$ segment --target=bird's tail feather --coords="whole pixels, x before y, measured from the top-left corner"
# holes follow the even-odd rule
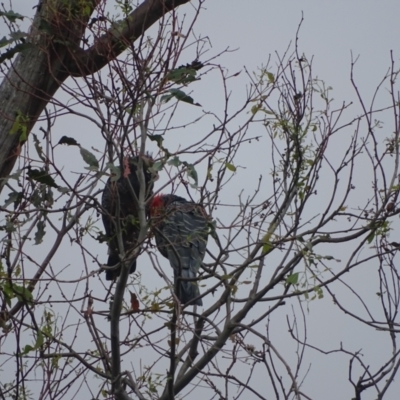
[[[203,304],[201,297],[192,303],[192,300],[200,296],[200,293],[197,281],[192,281],[188,279],[195,279],[196,275],[189,269],[182,269],[182,276],[183,280],[180,280],[179,291],[179,295],[178,297],[181,303],[181,304],[185,304],[191,301],[191,305],[197,305],[202,306]]]

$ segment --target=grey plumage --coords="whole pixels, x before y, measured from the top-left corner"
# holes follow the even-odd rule
[[[116,226],[118,221],[121,229],[123,249],[125,256],[125,262],[130,263],[130,274],[136,270],[136,257],[134,254],[134,249],[137,243],[138,237],[140,231],[139,216],[137,205],[137,201],[140,191],[140,186],[137,174],[139,160],[139,156],[124,159],[123,165],[120,168],[120,177],[116,180],[109,178],[105,186],[102,197],[102,206],[104,210],[102,218],[108,242],[109,249],[107,266],[114,266],[121,262],[120,254],[122,249],[119,248]],[[153,176],[149,169],[154,161],[148,156],[142,156],[143,168],[146,186],[146,200],[152,195],[153,185]],[[113,280],[120,275],[120,267],[114,269],[106,270],[106,280]]]
[[[151,204],[151,215],[154,216],[155,236],[157,246],[162,255],[168,259],[174,271],[174,277],[175,291],[181,303],[185,304],[189,302],[193,305],[202,305],[202,299],[193,300],[200,296],[198,284],[196,280],[198,272],[200,268],[205,255],[208,236],[207,216],[204,209],[201,205],[187,201],[181,197],[173,195],[159,195],[154,198]]]

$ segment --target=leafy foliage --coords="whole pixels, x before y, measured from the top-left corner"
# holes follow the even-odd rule
[[[193,105],[198,106],[202,106],[198,103],[195,103],[193,98],[190,96],[184,93],[182,90],[178,89],[170,89],[167,91],[171,94],[165,95],[161,97],[161,101],[166,103],[169,102],[172,98],[176,98],[179,102],[180,101]]]
[[[13,23],[16,22],[17,19],[23,20],[25,17],[18,13],[16,13],[12,10],[8,10],[10,11],[0,11],[0,16],[2,16],[6,18],[11,22]]]
[[[53,101],[37,124],[46,135],[29,134],[34,118],[17,110],[10,133],[18,144],[18,170],[3,180],[5,196],[2,202],[0,280],[0,308],[2,381],[0,391],[5,398],[48,398],[103,397],[120,399],[225,398],[311,398],[313,367],[305,362],[311,354],[317,365],[326,365],[326,353],[341,353],[340,369],[348,371],[349,387],[356,399],[367,393],[379,398],[396,382],[399,360],[396,318],[400,309],[397,262],[400,245],[392,237],[398,230],[399,160],[398,105],[396,101],[398,71],[393,70],[381,85],[390,91],[389,103],[380,109],[362,104],[363,112],[349,121],[343,119],[350,105],[332,106],[332,88],[315,77],[311,63],[296,49],[248,76],[247,92],[240,105],[232,101],[232,83],[238,74],[228,75],[226,66],[215,62],[206,41],[183,29],[178,13],[171,16],[162,8],[158,36],[144,37],[132,44],[128,36],[117,36],[136,21],[128,16],[137,9],[132,2],[116,2],[125,19],[116,21],[98,8],[92,19],[93,1],[74,2],[61,2],[64,8],[56,16],[69,37],[58,36],[57,25],[46,13],[39,26],[50,62],[55,49],[72,49],[73,31],[86,23],[90,38],[78,38],[86,55],[92,44],[111,36],[115,42],[107,45],[108,68],[76,79],[63,81],[64,93]],[[121,176],[120,161],[134,155],[150,169],[156,193],[176,193],[203,205],[209,238],[206,257],[197,274],[204,308],[185,307],[176,299],[171,274],[154,246],[154,234],[159,227],[156,216],[150,214],[145,192],[134,192],[139,218],[123,212],[126,206],[112,186]],[[211,100],[204,109],[187,107],[184,103],[200,106],[194,99],[194,88],[224,92],[224,108],[212,110]],[[363,334],[353,345],[351,323],[363,325],[364,331],[390,350],[378,362]],[[323,320],[331,329],[346,320],[346,330],[330,329],[338,335],[340,346],[316,339],[322,327],[321,316],[341,314],[344,320]],[[0,46],[11,46],[0,60],[11,58],[26,45],[26,34],[17,30],[0,41]],[[99,200],[104,187],[104,170],[109,170],[111,198],[116,211],[107,211]],[[90,135],[59,138],[60,123],[65,130],[89,126]],[[119,245],[115,265],[104,266],[110,237]],[[122,268],[117,282],[104,282],[104,268]],[[131,223],[139,230],[137,239],[121,243]],[[107,215],[114,229],[111,235],[105,235],[99,221]],[[391,123],[389,138],[382,139],[380,116],[385,116],[385,128]],[[124,266],[136,259],[138,268],[133,275],[124,274]],[[16,22],[21,16],[2,13],[8,22]],[[172,69],[182,59],[197,60]],[[97,51],[90,62],[97,62],[103,53]],[[122,48],[129,49],[124,55],[113,57]],[[365,184],[364,170],[373,171]],[[199,77],[199,72],[206,64],[210,68]],[[338,380],[334,370],[327,379]]]

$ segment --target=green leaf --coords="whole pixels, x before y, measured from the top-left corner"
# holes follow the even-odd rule
[[[45,221],[39,221],[37,225],[37,230],[35,234],[35,245],[37,245],[43,242],[43,238],[46,232],[45,231]]]
[[[27,174],[29,178],[30,179],[46,185],[51,187],[58,188],[58,186],[55,182],[53,178],[44,170],[32,169],[29,168]]]
[[[162,170],[163,168],[164,163],[160,160],[155,162],[154,163],[151,168],[150,167],[151,172],[157,172]]]
[[[22,354],[23,355],[27,354],[32,351],[34,351],[38,349],[43,345],[44,341],[44,337],[43,333],[39,330],[37,333],[36,341],[34,346],[28,345],[25,346],[23,351]]]
[[[16,172],[8,176],[9,179],[14,179],[18,181],[23,170],[22,169],[18,169],[17,171],[16,169]]]
[[[20,301],[24,301],[33,302],[33,297],[31,292],[26,288],[22,286],[17,285],[14,283],[13,283],[11,288]]]
[[[9,49],[0,55],[0,64],[4,62],[5,60],[13,58],[15,54],[22,52],[35,46],[31,43],[27,42],[24,43],[20,43]]]
[[[264,254],[268,253],[272,248],[273,246],[272,247],[271,243],[267,242],[269,243],[266,243],[263,245],[262,252]]]
[[[114,163],[107,163],[106,166],[110,171],[111,175],[110,179],[112,183],[113,182],[116,182],[121,176],[121,169],[113,164]]]
[[[28,36],[29,35],[25,32],[17,31],[9,34],[10,38],[11,39],[7,39],[5,36],[1,39],[0,40],[0,47],[3,47],[14,42],[18,40],[22,40],[24,44],[24,38]]]
[[[4,204],[4,207],[6,207],[12,203],[14,203],[14,210],[17,208],[23,198],[23,192],[11,192],[6,200]]]
[[[92,153],[86,149],[80,146],[80,153],[84,161],[84,162],[88,164],[90,168],[88,169],[93,170],[98,170],[99,166],[99,164],[96,158],[93,153]]]
[[[258,105],[254,105],[253,107],[252,105],[251,112],[253,115],[257,113],[260,109],[261,107]]]
[[[173,97],[173,96],[169,94],[170,95],[165,95],[161,96],[161,100],[160,98],[161,103],[166,103],[170,101]]]
[[[37,152],[40,159],[44,162],[46,161],[40,141],[38,139],[36,134],[32,133],[35,146]]]
[[[203,68],[204,64],[197,60],[194,60],[192,63],[180,66],[177,68],[168,72],[166,79],[172,81],[176,83],[186,84],[196,80],[197,71]]]
[[[185,162],[184,163],[187,169],[187,172],[188,176],[194,180],[196,187],[198,186],[198,175],[196,170],[193,164],[189,164]]]
[[[42,197],[42,193],[40,190],[36,189],[34,189],[29,199],[32,204],[36,207],[39,208],[41,207]]]
[[[42,346],[44,342],[44,337],[41,331],[39,329],[37,332],[37,337],[36,341],[35,346],[36,349]]]
[[[236,168],[233,164],[229,163],[225,163],[226,168],[231,171],[234,172],[236,172]]]
[[[8,10],[10,11],[0,11],[0,16],[2,16],[6,17],[9,21],[13,23],[18,19],[23,20],[24,18],[24,16],[18,13],[16,13],[12,10]]]
[[[29,353],[29,352],[34,350],[34,348],[30,345],[26,345],[23,350],[21,355],[25,355]]]
[[[167,80],[172,81],[176,83],[183,84],[187,84],[192,82],[196,80],[196,74],[197,74],[196,70],[192,69],[193,68],[180,67],[180,68],[169,71],[166,77]]]
[[[80,146],[78,142],[74,139],[66,136],[62,136],[58,143],[59,144],[64,144],[71,145]]]
[[[5,230],[6,232],[11,233],[16,231],[16,227],[14,223],[10,221],[7,221],[5,225]]]
[[[48,205],[49,207],[53,205],[54,204],[54,200],[53,193],[51,189],[51,187],[46,187],[46,189],[43,194],[43,199],[45,203],[44,206]]]
[[[231,287],[231,291],[232,295],[235,295],[238,289],[238,286],[236,285],[232,285]]]
[[[175,97],[178,101],[180,101],[197,106],[202,106],[198,103],[194,103],[194,101],[192,97],[186,94],[182,91],[178,89],[171,89],[167,92],[171,93],[169,95],[165,95],[161,97],[161,102],[165,102],[166,103],[170,100]]]
[[[371,231],[367,238],[367,243],[370,244],[373,240],[375,236],[375,231]]]
[[[270,83],[274,83],[275,81],[274,73],[273,75],[271,72],[267,72],[266,74],[267,74],[268,79]]]
[[[52,356],[51,361],[51,365],[53,369],[59,369],[59,362],[62,357],[61,355],[55,355],[57,356]]]
[[[149,133],[148,137],[151,141],[155,141],[156,142],[158,147],[161,148],[163,144],[163,140],[164,140],[162,135],[150,135]]]
[[[16,133],[20,133],[19,142],[23,142],[27,140],[29,118],[25,116],[18,110],[16,112],[16,117],[10,131],[10,135],[12,135]]]
[[[293,284],[294,285],[298,283],[299,272],[298,274],[298,272],[290,275],[286,278],[286,282],[289,284]]]
[[[4,298],[8,306],[11,307],[11,298],[12,300],[15,296],[15,295],[8,281],[7,283],[2,286],[2,292],[4,296]]]
[[[182,163],[178,157],[176,156],[173,157],[173,158],[168,161],[168,165],[175,166],[175,167],[179,167]]]
[[[393,192],[395,192],[399,190],[400,189],[400,185],[396,185],[392,186],[390,190]]]
[[[207,173],[207,179],[208,179],[212,181],[213,179],[212,173],[213,167],[212,165],[208,168]]]
[[[322,288],[318,286],[317,285],[314,289],[315,293],[316,291],[317,297],[318,299],[322,299],[324,296]]]

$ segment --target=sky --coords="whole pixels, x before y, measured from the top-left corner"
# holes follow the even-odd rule
[[[230,49],[214,62],[231,74],[241,73],[229,81],[228,90],[231,98],[230,111],[240,107],[248,89],[249,79],[245,71],[255,72],[270,59],[270,67],[273,71],[279,57],[290,47],[292,53],[297,31],[299,52],[305,54],[308,60],[313,60],[313,74],[332,87],[333,107],[341,107],[343,102],[354,102],[354,107],[345,113],[345,118],[350,119],[361,112],[350,78],[352,60],[357,60],[354,66],[354,76],[356,84],[366,104],[370,104],[377,87],[391,66],[391,51],[395,62],[399,67],[400,49],[399,45],[400,29],[398,18],[400,11],[400,2],[389,0],[383,2],[359,0],[345,1],[318,1],[314,0],[278,1],[254,0],[250,1],[212,0],[205,1],[193,32],[197,35],[208,38],[211,47],[204,57],[209,58]],[[308,324],[307,338],[309,342],[328,351],[343,347],[353,351],[360,350],[368,364],[386,360],[390,349],[385,340],[381,341],[382,333],[370,329],[365,331],[362,324],[342,314],[333,303],[329,295],[322,300],[304,306]],[[304,391],[313,399],[335,400],[339,398],[352,398],[353,390],[347,380],[348,370],[348,361],[343,354],[335,352],[328,356],[312,351],[306,355],[306,361],[310,366],[304,385]],[[270,153],[262,145],[243,147],[234,162],[240,168],[231,184],[227,186],[225,197],[236,203],[241,189],[247,197],[253,191],[259,175],[268,164],[261,163]],[[222,112],[224,102],[221,92],[221,81],[215,72],[192,86],[192,97],[202,105],[201,109],[182,107],[177,111],[175,125],[184,124],[204,112]],[[73,137],[89,149],[98,135],[96,127],[84,120],[80,120],[78,125],[73,118],[65,116],[53,127],[53,136],[58,137],[65,135]],[[292,342],[287,342],[287,328],[286,317],[293,319],[292,311],[288,308],[270,321],[271,339],[281,350],[284,357],[292,358],[295,348]],[[194,135],[204,130],[209,130],[214,120],[205,118],[202,122],[185,130],[187,137],[171,135],[167,142],[171,149],[176,149],[193,140]],[[370,274],[349,273],[348,282],[367,294],[376,292],[375,275],[372,265]],[[13,2],[13,10],[27,16],[32,15],[36,1],[18,0]],[[58,262],[66,266],[80,262],[78,256],[71,257],[72,246],[69,242],[64,247]],[[352,133],[350,129],[345,131],[332,143],[333,152],[337,152],[339,158],[341,149]],[[69,149],[59,150],[64,159],[65,168],[71,170],[71,158],[80,158]],[[271,398],[269,387],[263,388],[264,376],[256,371],[256,383],[267,398]],[[334,285],[332,290],[342,295],[345,302],[352,302],[353,297],[339,285]],[[91,250],[100,257],[106,258],[106,249],[97,247],[99,243],[91,243]],[[386,91],[382,90],[376,100],[376,107],[387,105]],[[400,383],[394,382],[386,398],[393,399],[400,389]],[[369,186],[369,181],[362,167],[357,171],[362,185]],[[179,9],[179,15],[192,15],[192,7],[189,3]],[[322,201],[331,188],[322,186],[318,201]],[[345,248],[334,255],[336,259],[345,260],[346,254]],[[153,285],[152,278],[142,277],[148,286]],[[355,303],[354,310],[363,313],[360,303]],[[383,131],[383,137],[391,127],[389,120]],[[44,247],[33,249],[34,254],[43,252]],[[366,400],[376,398],[371,392],[365,396]],[[0,24],[0,34],[6,34],[5,27]],[[188,52],[187,59],[183,59],[182,63],[192,61]],[[267,196],[270,189],[267,185],[263,189]],[[66,93],[59,93],[60,98],[66,99]],[[375,312],[374,300],[372,296],[371,307]],[[337,381],[346,382],[338,388]],[[260,130],[255,130],[251,134],[258,135]],[[363,190],[357,192],[357,196],[362,196]],[[221,219],[230,217],[224,213]],[[355,205],[359,199],[353,198]]]

